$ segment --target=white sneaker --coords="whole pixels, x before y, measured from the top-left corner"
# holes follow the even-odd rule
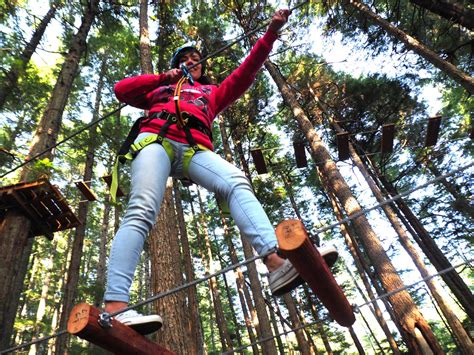
[[[317,248],[321,255],[324,259],[329,268],[331,268],[335,263],[338,257],[338,253],[335,247],[330,245],[331,246],[317,247]]]
[[[271,291],[274,296],[280,296],[289,292],[303,283],[303,280],[289,260],[287,258],[283,264],[277,269],[269,274],[269,284]],[[318,250],[328,266],[331,267],[336,261],[338,257],[338,253],[334,246],[319,247]]]
[[[162,318],[158,315],[143,315],[139,313],[132,309],[119,314],[113,317],[118,321],[130,327],[140,334],[145,335],[155,332],[160,329],[163,323]]]

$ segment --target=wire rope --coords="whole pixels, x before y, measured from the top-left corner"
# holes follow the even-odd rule
[[[164,292],[151,297],[136,304],[116,312],[110,314],[110,317],[152,302],[159,299],[203,282],[232,270],[238,267],[246,265],[257,260],[265,257],[276,251],[276,247],[264,254],[258,255],[227,267],[216,272]],[[474,162],[453,171],[437,177],[402,193],[396,195],[391,198],[385,200],[370,207],[363,209],[344,218],[339,221],[311,232],[312,235],[319,234],[359,217],[367,212],[371,211],[394,201],[412,193],[438,181],[474,166]],[[470,263],[473,260],[469,260],[455,266],[450,267],[417,282],[396,290],[391,291],[385,297],[401,291],[418,283],[434,277],[452,270],[461,265]],[[41,342],[48,340],[53,337],[61,335],[68,331],[63,330],[51,336],[39,339],[35,341],[23,344],[16,347],[4,350],[0,354],[18,349]],[[379,298],[384,298],[380,296],[373,301],[362,304],[359,308],[373,302]]]

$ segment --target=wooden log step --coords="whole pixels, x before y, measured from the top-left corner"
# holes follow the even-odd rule
[[[103,176],[102,178],[109,188],[110,189],[112,181],[112,175],[106,175],[108,176]],[[121,190],[120,186],[118,186],[116,196],[117,198],[122,197],[125,195],[123,191]]]
[[[293,144],[297,168],[302,168],[307,167],[308,163],[306,157],[305,146],[303,142],[293,142]]]
[[[174,354],[173,352],[153,342],[129,327],[112,318],[110,328],[103,328],[99,323],[99,317],[101,313],[98,309],[86,303],[80,303],[73,308],[70,314],[67,325],[67,331],[104,349],[118,354],[155,355]]]
[[[319,252],[310,240],[303,224],[300,220],[295,219],[291,220],[285,220],[279,223],[276,228],[276,233],[280,250],[291,262],[301,276],[328,310],[331,317],[341,325],[349,328],[355,321],[355,317],[352,307],[345,296],[343,291],[336,281],[328,266]]]
[[[382,130],[381,149],[381,153],[384,154],[392,153],[393,151],[393,147],[395,131],[395,124],[391,123],[393,124],[386,124],[382,126]]]
[[[256,150],[251,150],[251,152],[252,158],[256,168],[258,174],[264,174],[268,172],[263,154],[261,149],[254,149]]]
[[[75,181],[75,183],[77,187],[83,195],[88,201],[95,201],[98,199],[97,196],[94,192],[85,181],[79,180],[80,181]]]
[[[436,116],[434,117],[430,117],[428,121],[427,133],[426,136],[425,143],[425,147],[428,147],[436,145],[438,139],[441,121],[442,116]]]
[[[338,151],[338,157],[341,161],[349,159],[350,155],[349,150],[349,133],[347,132],[336,133],[336,140]]]

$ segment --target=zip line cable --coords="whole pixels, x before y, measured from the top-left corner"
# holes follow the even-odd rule
[[[116,113],[129,104],[121,104],[117,109],[90,123],[75,133],[67,137],[61,141],[46,149],[26,160],[22,163],[0,176],[2,178],[12,173],[22,167],[30,163],[46,153],[72,138],[81,133],[85,130],[107,118]],[[205,61],[219,54],[228,48],[244,39],[249,36],[264,28],[268,25],[269,21],[266,21],[264,24],[238,37],[223,47],[216,51],[206,56],[196,63],[186,68],[189,70],[201,64]],[[306,0],[301,3],[297,5],[290,9],[290,13],[291,12],[306,4],[310,2],[310,0]]]
[[[442,270],[435,274],[429,275],[413,283],[377,297],[360,305],[353,305],[355,314],[359,312],[361,308],[370,304],[374,303],[380,299],[387,297],[412,287],[420,283],[454,270],[459,267],[470,263],[474,261],[474,259],[470,259],[458,264]],[[256,345],[270,340],[282,335],[285,335],[316,324],[325,321],[332,321],[333,319],[329,317],[325,317],[316,321],[300,326],[291,329],[270,337],[264,338],[252,343],[225,353],[228,354],[245,349],[253,345]],[[4,354],[39,343],[44,342],[58,336],[61,336],[67,333],[67,330],[62,330],[52,335],[30,341],[11,348],[6,349],[1,351],[0,354]],[[232,265],[215,273],[206,277],[192,282],[193,286],[199,280],[205,281],[219,274],[230,271],[234,265],[236,267],[248,264],[264,256],[257,256],[236,264]],[[161,296],[154,299],[157,299],[179,291],[182,289],[177,290],[178,288],[154,296]],[[135,306],[146,304],[143,302]]]
[[[63,143],[73,138],[86,130],[102,121],[107,118],[118,112],[128,104],[120,104],[118,108],[108,113],[100,118],[96,120],[91,122],[71,135],[56,143],[52,146],[38,153],[25,161],[14,168],[1,175],[0,178],[2,178],[9,174],[30,163],[51,150],[57,147]]]
[[[116,315],[124,312],[147,304],[159,299],[178,292],[207,280],[225,273],[265,257],[276,251],[276,247],[264,254],[255,256],[238,263],[229,266],[216,272],[164,292],[151,297],[136,304],[116,312],[106,315],[111,318]],[[363,209],[339,221],[327,226],[319,228],[311,233],[313,235],[319,234],[361,216],[361,215],[385,205],[412,193],[438,181],[474,166],[474,161],[460,168],[435,178],[402,193],[398,194],[371,207]],[[401,291],[418,283],[450,271],[459,266],[470,263],[472,259],[464,262],[458,265],[450,267],[410,285],[387,293],[388,296]],[[2,354],[51,339],[53,337],[61,335],[68,331],[63,329],[54,335],[32,341],[9,349],[3,350],[0,354]],[[363,303],[359,308],[373,302],[374,301]],[[384,297],[380,296],[374,300]]]

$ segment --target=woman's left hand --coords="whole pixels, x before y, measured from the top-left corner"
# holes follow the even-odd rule
[[[286,23],[290,14],[290,10],[286,9],[280,9],[275,12],[268,27],[268,30],[270,30],[274,32],[278,32]]]

